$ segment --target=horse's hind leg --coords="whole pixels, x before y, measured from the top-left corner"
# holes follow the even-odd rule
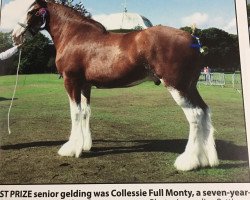
[[[195,87],[187,92],[181,92],[173,88],[168,88],[170,92],[174,99],[177,103],[183,110],[189,123],[190,127],[188,142],[186,146],[185,151],[176,159],[175,166],[178,170],[188,171],[200,167],[211,166],[215,166],[219,164],[213,136],[214,129],[211,122],[210,112],[208,106],[204,102]]]

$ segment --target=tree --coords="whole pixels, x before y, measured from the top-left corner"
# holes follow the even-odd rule
[[[180,28],[180,29],[190,33],[191,35],[193,31],[191,27],[185,26],[187,27],[184,27]],[[202,30],[197,28],[196,28],[194,32],[194,35],[198,37],[200,37]]]
[[[13,60],[14,60],[16,56],[13,57],[3,61],[0,61],[0,75],[12,74],[15,70],[15,67],[13,65]],[[11,33],[4,33],[0,32],[0,52],[2,52],[12,47],[12,44]]]
[[[51,52],[51,48],[49,44],[49,39],[40,33],[38,33],[33,39],[25,43],[23,47],[22,48],[22,57],[20,67],[20,73],[30,74],[41,73],[53,72],[54,70],[48,68],[48,62],[51,56],[50,54]]]
[[[134,27],[133,30],[143,30],[143,27],[139,25],[138,25]]]
[[[53,45],[50,45],[50,40],[39,32],[35,37],[25,43],[22,48],[22,53],[20,67],[20,73],[26,74],[35,73],[52,73],[56,72],[55,61],[55,49]],[[14,74],[16,73],[16,68],[18,64],[18,60],[19,56],[17,54],[7,60],[1,61],[0,72],[1,75]],[[11,37],[11,33],[4,33],[0,32],[0,53],[12,47],[13,46]]]
[[[0,32],[0,52],[4,51],[8,49],[12,46],[11,34],[10,33],[6,33]]]
[[[206,50],[206,54],[204,55],[203,56],[203,60],[202,65],[205,66],[209,66],[214,69],[218,70],[231,71],[239,70],[240,63],[239,52],[238,39],[237,35],[230,34],[222,30],[215,28],[210,28],[202,30],[200,29],[196,29],[195,34],[198,38],[199,37],[201,42],[203,46]],[[183,27],[181,29],[190,33],[193,31],[190,27]]]
[[[215,28],[210,28],[202,31],[200,37],[202,44],[208,48],[208,54],[205,56],[204,61],[204,65],[208,65],[214,68],[221,69],[228,71],[234,71],[238,69],[239,69],[240,64],[239,51],[238,41],[238,37],[235,35],[230,34],[222,30]]]
[[[82,14],[84,16],[92,17],[91,16],[91,14],[87,11],[82,3],[82,2],[75,3],[75,1],[73,0],[57,0],[54,2],[65,5],[74,9],[75,10],[76,10]]]

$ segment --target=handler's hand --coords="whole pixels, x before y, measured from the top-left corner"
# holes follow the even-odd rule
[[[24,43],[17,45],[17,48],[20,49]]]

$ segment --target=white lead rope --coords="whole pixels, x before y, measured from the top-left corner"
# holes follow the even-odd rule
[[[14,89],[12,97],[10,106],[8,112],[8,133],[11,134],[10,125],[10,113],[13,103],[17,87],[19,72],[21,57],[21,50],[20,48],[19,54],[19,58],[17,70],[16,76],[16,80]]]

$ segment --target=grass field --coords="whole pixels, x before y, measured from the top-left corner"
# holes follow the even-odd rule
[[[250,182],[242,97],[241,94],[232,88],[200,85],[199,89],[203,97],[212,109],[214,125],[216,129],[215,137],[221,165],[215,168],[206,168],[188,172],[179,172],[172,166],[177,156],[184,151],[188,135],[188,124],[182,111],[174,102],[164,86],[155,86],[151,81],[132,88],[103,90],[93,89],[91,103],[92,112],[91,121],[91,128],[93,139],[93,147],[91,152],[85,153],[79,159],[61,157],[57,155],[58,148],[68,139],[70,131],[70,116],[68,98],[63,86],[63,80],[59,80],[57,75],[24,75],[19,78],[17,91],[11,114],[11,124],[12,134],[8,136],[7,127],[7,114],[14,86],[15,76],[8,76],[0,77],[0,157],[0,184],[58,183],[126,183],[145,182],[149,183],[158,182]]]

